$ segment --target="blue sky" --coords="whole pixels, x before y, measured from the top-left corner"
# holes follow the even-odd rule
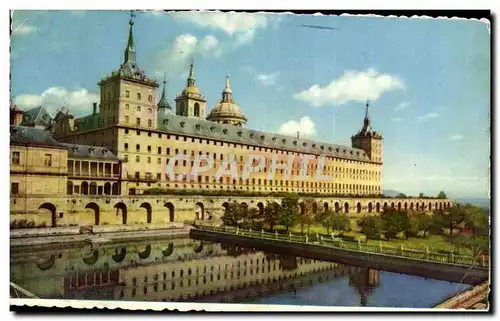
[[[384,136],[383,188],[412,194],[423,193],[435,196],[441,189],[454,197],[488,197],[489,182],[490,36],[486,25],[478,21],[334,16],[179,13],[175,14],[140,12],[135,17],[134,33],[139,67],[145,70],[149,76],[162,78],[165,73],[168,80],[167,94],[170,101],[182,90],[190,60],[194,59],[197,85],[208,100],[208,108],[212,108],[220,99],[226,73],[230,77],[235,99],[249,119],[247,127],[276,132],[299,132],[318,140],[350,145],[350,138],[361,126],[364,113],[364,101],[370,98],[372,126]],[[13,17],[13,34],[11,38],[11,94],[14,101],[24,109],[44,104],[53,114],[64,102],[77,117],[89,113],[97,96],[99,78],[117,69],[122,61],[128,30],[129,11],[34,12],[16,11]],[[299,27],[302,25],[317,25],[335,27],[337,31]]]

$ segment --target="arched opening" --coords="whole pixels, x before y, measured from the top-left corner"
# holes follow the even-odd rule
[[[139,208],[144,208],[146,212],[146,221],[148,224],[152,223],[152,206],[147,202],[145,202],[141,204]]]
[[[356,206],[357,213],[361,213],[362,208],[361,203],[358,202]]]
[[[68,195],[72,195],[73,193],[73,182],[69,181],[67,183],[67,193]]]
[[[349,204],[346,202],[344,205],[344,213],[349,213]]]
[[[368,213],[372,213],[373,207],[372,209],[372,204],[370,201],[368,204]]]
[[[335,202],[334,208],[335,206],[335,211],[336,213],[340,213],[341,209],[341,208],[338,202]]]
[[[174,206],[170,201],[163,206],[167,207],[167,208],[169,212],[169,220],[170,222],[174,222],[175,217],[174,214]]]
[[[85,207],[85,209],[89,209],[93,211],[94,217],[94,223],[95,225],[99,225],[100,223],[100,209],[98,205],[95,203],[94,202],[87,204]]]
[[[81,185],[81,194],[86,195],[90,194],[89,193],[89,186],[88,182],[82,182]]]
[[[111,193],[111,183],[107,182],[104,185],[104,194],[106,195],[110,195]]]
[[[118,202],[120,203],[115,204],[114,208],[116,209],[116,214],[117,216],[120,215],[122,216],[122,224],[127,224],[127,206],[122,202]]]
[[[115,182],[115,183],[112,184],[112,195],[118,195],[120,194],[119,189],[119,184]]]
[[[385,212],[388,208],[388,206],[387,202],[384,202],[383,209]]]
[[[378,201],[376,204],[376,212],[379,213],[380,213],[380,204]]]
[[[300,215],[303,216],[305,215],[305,205],[302,201],[300,204],[299,202],[300,211]]]
[[[391,202],[391,208],[394,209],[395,207],[395,203],[393,202]]]
[[[410,210],[413,210],[414,209],[414,205],[412,201],[410,204]]]
[[[328,212],[329,206],[328,202],[325,202],[323,206],[324,208],[325,213],[327,210]]]
[[[439,203],[439,209],[442,210],[443,208],[443,203]]]
[[[260,203],[257,203],[257,205],[259,212],[260,217],[262,217],[264,214],[264,206],[262,202],[258,202]]]
[[[404,210],[407,210],[408,209],[408,205],[406,201],[404,204]]]
[[[196,220],[203,220],[205,219],[204,214],[204,207],[203,203],[199,202],[198,201],[195,205],[195,214]]]
[[[200,107],[199,103],[195,103],[194,106],[194,116],[199,117],[200,115]]]
[[[51,216],[51,225],[52,227],[56,227],[57,225],[56,206],[51,203],[43,203],[39,208],[39,210],[46,210],[50,212]]]
[[[185,106],[184,102],[181,101],[179,104],[179,108],[177,112],[178,115],[186,115],[185,110]]]
[[[415,204],[415,209],[418,210],[420,209],[419,204],[417,201]]]
[[[89,194],[92,195],[97,195],[97,184],[94,182],[93,181],[90,185],[90,190]]]
[[[315,215],[317,214],[318,206],[316,202],[315,201],[312,205],[312,214]]]
[[[429,202],[429,210],[432,210],[433,207],[431,202]]]
[[[398,210],[401,211],[401,202],[398,202]]]

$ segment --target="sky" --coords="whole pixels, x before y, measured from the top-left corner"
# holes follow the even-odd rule
[[[197,86],[206,98],[210,110],[219,100],[228,74],[235,100],[248,118],[247,128],[305,136],[317,140],[350,146],[350,139],[362,126],[366,101],[370,100],[370,115],[373,128],[383,135],[383,155],[382,188],[395,190],[411,195],[423,194],[435,197],[441,189],[451,197],[489,197],[490,155],[490,34],[487,24],[471,20],[390,18],[374,17],[190,12],[156,12],[136,12],[133,30],[138,64],[151,78],[167,79],[167,96],[171,103],[185,85],[189,64],[193,59]],[[118,68],[122,62],[128,34],[130,11],[15,11],[12,18],[11,51],[11,99],[24,110],[42,105],[53,115],[64,103],[76,117],[91,113],[93,101],[98,102],[98,81]],[[309,28],[311,24],[335,29]]]

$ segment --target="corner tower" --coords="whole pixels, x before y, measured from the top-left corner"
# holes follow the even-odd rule
[[[381,135],[372,129],[370,120],[369,115],[369,102],[366,103],[365,116],[363,126],[359,132],[355,135],[351,137],[352,147],[361,149],[365,151],[372,161],[379,163],[382,163],[382,141],[383,139]]]
[[[206,105],[207,101],[201,94],[199,90],[196,86],[193,68],[193,63],[191,63],[189,75],[187,79],[187,84],[185,88],[182,93],[177,96],[175,100],[176,104],[176,114],[179,115],[193,117],[205,118],[206,112]]]
[[[99,127],[106,127],[120,124],[139,127],[152,128],[156,128],[157,124],[156,88],[159,87],[158,83],[154,80],[147,77],[144,71],[138,68],[136,60],[136,52],[135,43],[133,35],[133,27],[135,14],[131,12],[129,23],[129,32],[127,44],[124,53],[124,60],[119,69],[101,80],[98,84],[100,88]]]

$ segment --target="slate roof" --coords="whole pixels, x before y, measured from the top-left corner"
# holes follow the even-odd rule
[[[18,126],[10,125],[10,145],[36,146],[62,149],[66,148],[64,146],[53,138],[51,133],[43,129],[34,127]]]
[[[105,147],[94,146],[75,144],[62,143],[60,144],[67,148],[68,152],[68,158],[87,158],[107,160],[117,161],[120,159]]]
[[[24,111],[22,125],[29,125],[34,124],[48,126],[51,124],[52,118],[48,113],[43,106],[40,106],[26,111]]]
[[[77,128],[76,132],[80,132],[99,128],[99,122],[100,118],[98,113],[96,114],[91,114],[83,117],[77,118],[75,120],[75,125]]]
[[[364,150],[340,145],[321,142],[300,138],[267,132],[238,127],[227,124],[221,124],[192,117],[181,116],[173,114],[167,114],[163,120],[158,125],[158,129],[165,132],[218,140],[269,148],[276,148],[305,153],[314,154],[319,154],[330,157],[334,157],[352,160],[370,162],[370,159]]]

